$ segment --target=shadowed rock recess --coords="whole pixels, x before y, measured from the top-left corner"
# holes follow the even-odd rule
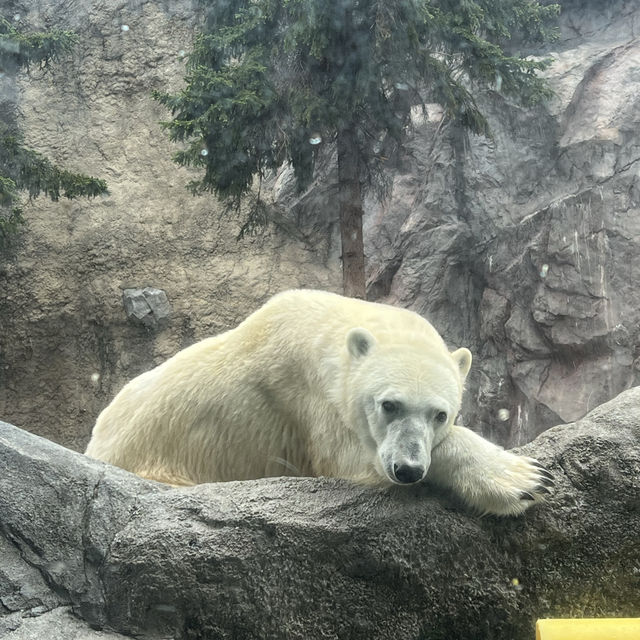
[[[171,489],[88,458],[4,423],[0,423],[0,635],[9,638],[118,638],[123,633],[145,638],[299,638],[502,639],[533,638],[535,618],[558,616],[639,616],[640,580],[640,387],[626,391],[577,422],[550,429],[519,451],[537,457],[556,475],[556,491],[549,501],[517,519],[478,518],[462,511],[445,496],[435,496],[429,487],[375,490],[331,479],[288,478],[203,485],[189,489]]]

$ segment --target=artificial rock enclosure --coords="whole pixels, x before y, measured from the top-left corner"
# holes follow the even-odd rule
[[[294,194],[288,170],[271,182],[283,218],[264,235],[237,240],[239,220],[225,215],[214,197],[192,197],[185,187],[191,175],[171,162],[172,147],[158,123],[169,116],[150,96],[152,89],[177,90],[184,74],[184,58],[198,21],[191,1],[136,2],[38,0],[31,2],[1,2],[3,13],[35,28],[67,27],[81,36],[75,53],[45,74],[1,79],[3,99],[16,102],[29,145],[74,169],[107,179],[111,195],[92,200],[49,202],[40,198],[25,212],[30,224],[19,247],[0,261],[0,416],[5,420],[82,451],[97,415],[125,382],[194,341],[232,327],[277,291],[298,286],[339,291],[341,281],[334,190],[324,181],[301,197]],[[391,195],[384,205],[369,199],[364,222],[370,299],[398,304],[428,316],[452,349],[465,345],[475,354],[462,415],[465,424],[508,447],[527,442],[546,427],[574,420],[638,381],[640,192],[639,157],[640,81],[638,74],[640,8],[636,2],[581,1],[563,3],[562,38],[551,47],[557,60],[548,73],[557,98],[533,111],[509,105],[497,94],[485,96],[496,143],[473,137],[466,141],[446,126],[437,131],[441,115],[432,107],[426,119],[416,113],[415,130],[400,168],[393,169]],[[168,321],[153,329],[128,321],[123,305],[123,290],[148,287],[164,291],[171,310]]]
[[[371,493],[336,482],[294,479],[174,492],[93,463],[9,428],[2,431],[1,478],[0,631],[25,639],[60,626],[69,638],[95,632],[67,615],[68,606],[92,624],[159,637],[252,637],[263,620],[267,637],[340,637],[340,624],[352,624],[353,637],[438,637],[437,628],[472,629],[478,638],[520,637],[535,615],[547,613],[639,614],[624,605],[639,598],[638,529],[638,394],[630,390],[580,423],[546,432],[526,451],[550,464],[559,479],[558,493],[549,504],[513,522],[478,521],[422,496]],[[80,34],[77,50],[45,73],[0,78],[1,99],[16,108],[29,145],[70,168],[107,179],[110,194],[92,201],[36,201],[24,211],[29,223],[18,244],[0,259],[0,419],[81,452],[97,415],[125,382],[198,339],[232,327],[278,290],[299,286],[338,291],[341,280],[334,190],[324,182],[297,196],[286,168],[269,183],[282,217],[263,235],[236,240],[240,223],[211,197],[192,197],[185,187],[191,175],[171,162],[172,147],[158,123],[169,116],[151,97],[151,90],[177,90],[199,16],[192,1],[1,0],[2,15],[34,29],[65,28]],[[390,172],[392,187],[387,201],[367,200],[365,235],[370,299],[406,306],[429,317],[451,347],[468,346],[474,354],[462,422],[507,447],[527,442],[550,426],[573,421],[638,382],[640,242],[640,7],[636,1],[573,0],[562,3],[562,37],[547,50],[557,59],[547,74],[557,97],[536,109],[519,109],[496,94],[485,96],[495,141],[470,137],[441,124],[437,107],[416,115],[407,154]],[[126,313],[161,297],[163,321],[134,322]],[[487,547],[477,556],[459,551],[476,537]],[[294,593],[314,575],[322,576],[311,592]],[[355,603],[332,619],[335,601]],[[154,559],[137,561],[146,546]],[[51,541],[42,531],[59,531]],[[290,579],[291,590],[277,590]]]

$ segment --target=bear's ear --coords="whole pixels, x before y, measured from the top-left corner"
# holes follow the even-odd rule
[[[347,335],[346,343],[349,352],[353,357],[358,358],[366,355],[371,349],[375,345],[376,341],[372,334],[366,329],[358,327],[350,330]]]
[[[455,351],[451,353],[451,357],[453,358],[457,365],[459,369],[461,376],[464,381],[470,369],[472,361],[472,354],[468,349],[464,348],[460,348]]]

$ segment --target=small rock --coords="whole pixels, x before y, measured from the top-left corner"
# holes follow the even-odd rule
[[[160,289],[149,287],[142,289],[131,288],[123,290],[123,304],[128,318],[133,322],[144,326],[149,329],[159,329],[166,325],[170,316],[170,305],[165,291]]]

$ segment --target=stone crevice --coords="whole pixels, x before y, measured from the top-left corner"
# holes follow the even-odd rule
[[[68,605],[72,603],[72,597],[68,590],[56,580],[47,566],[58,566],[60,561],[48,558],[44,549],[39,547],[37,543],[29,538],[24,531],[20,531],[13,527],[8,523],[0,522],[0,530],[8,542],[17,550],[20,557],[23,562],[30,567],[36,570],[60,602],[62,606]],[[38,610],[43,606],[38,605]],[[49,610],[45,606],[43,610]],[[25,550],[25,545],[28,550]]]

